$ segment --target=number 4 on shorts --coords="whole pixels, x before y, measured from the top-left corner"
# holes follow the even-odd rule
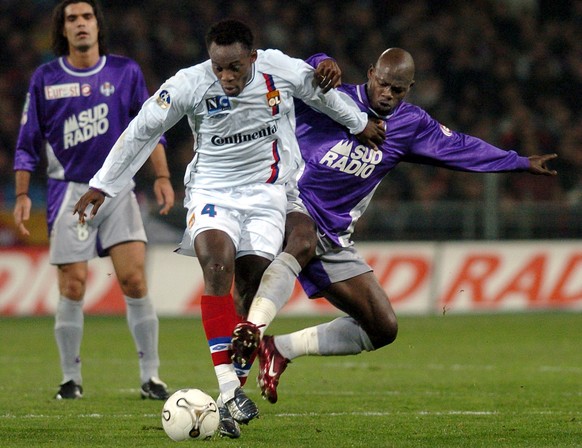
[[[208,217],[212,217],[216,216],[215,204],[206,204],[202,210],[201,213],[202,215],[206,214],[210,216]]]

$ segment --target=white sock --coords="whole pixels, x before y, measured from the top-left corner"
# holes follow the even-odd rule
[[[294,257],[288,253],[282,252],[276,257],[263,274],[259,288],[251,306],[247,320],[257,325],[262,326],[261,330],[262,334],[275,317],[277,313],[288,301],[294,289],[296,279],[301,269],[300,265]]]
[[[233,364],[221,364],[214,367],[219,386],[220,396],[223,403],[225,403],[230,400],[234,397],[235,390],[240,386],[240,382],[237,376]]]
[[[71,380],[80,385],[82,384],[81,365],[80,350],[83,334],[84,321],[83,306],[83,301],[74,301],[63,296],[60,296],[55,315],[55,321],[54,332],[60,356],[60,362],[63,375],[62,384]]]
[[[158,377],[159,362],[158,347],[159,321],[151,301],[148,296],[137,299],[124,296],[125,301],[127,305],[126,310],[128,325],[132,334],[139,357],[140,375],[141,382],[144,383],[153,377]]]
[[[367,334],[352,317],[340,317],[330,322],[311,327],[286,335],[276,336],[274,340],[275,344],[281,355],[289,359],[293,359],[300,356],[312,355],[331,356],[359,354],[363,351],[368,351],[375,350]]]
[[[303,329],[293,333],[275,336],[274,340],[275,344],[281,355],[290,360],[300,356],[313,355],[320,355],[319,350],[319,346],[317,326]]]

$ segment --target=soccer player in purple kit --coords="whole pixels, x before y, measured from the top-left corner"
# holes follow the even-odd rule
[[[281,375],[292,358],[308,355],[349,355],[378,349],[393,342],[397,335],[397,319],[386,293],[368,265],[358,254],[350,239],[356,223],[366,209],[379,183],[400,161],[427,164],[470,172],[494,172],[527,171],[533,174],[555,176],[557,171],[546,168],[546,163],[558,156],[554,154],[526,157],[493,146],[477,138],[450,130],[428,115],[424,110],[403,100],[413,85],[415,68],[412,56],[404,49],[392,48],[382,53],[376,63],[368,69],[368,83],[359,85],[342,85],[337,89],[350,98],[354,106],[383,122],[386,130],[386,139],[376,152],[353,139],[345,129],[303,104],[296,105],[297,133],[304,164],[298,175],[296,188],[288,189],[288,209],[284,250],[265,271],[260,287],[250,307],[247,320],[236,327],[233,336],[233,360],[243,365],[249,364],[258,351],[260,365],[258,379],[263,397],[275,404],[278,398],[277,387]],[[348,316],[289,334],[274,336],[264,335],[265,330],[288,300],[297,276],[309,298],[324,297]],[[325,54],[311,56],[307,62],[317,68],[316,75],[327,78],[335,85],[339,84],[339,66]]]
[[[16,186],[15,221],[22,235],[30,234],[25,224],[30,217],[31,201],[28,194],[31,176],[45,155],[47,162],[47,219],[50,236],[50,263],[57,266],[60,298],[56,310],[54,332],[59,352],[63,378],[55,399],[74,399],[83,397],[80,351],[84,325],[83,302],[88,273],[88,260],[100,256],[110,256],[126,302],[127,321],[138,352],[142,398],[162,400],[168,397],[167,385],[159,379],[158,332],[158,318],[148,294],[145,272],[145,248],[147,240],[132,183],[110,203],[97,220],[81,225],[73,214],[73,206],[88,187],[89,180],[101,166],[112,146],[149,96],[142,72],[136,62],[124,57],[108,54],[104,39],[104,19],[101,7],[96,0],[63,0],[53,10],[52,35],[53,49],[57,58],[37,68],[31,79],[22,117],[14,164]],[[164,148],[165,139],[161,139],[151,158],[156,176],[154,190],[162,214],[167,214],[175,200]]]

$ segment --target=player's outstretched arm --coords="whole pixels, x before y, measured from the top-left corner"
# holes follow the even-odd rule
[[[105,199],[105,194],[99,190],[94,188],[90,188],[79,200],[75,205],[73,212],[73,214],[79,214],[79,223],[85,223],[86,216],[85,211],[89,204],[93,204],[93,207],[91,211],[90,218],[94,217],[103,203]]]
[[[530,166],[528,172],[538,175],[554,176],[557,175],[557,171],[548,168],[546,163],[558,157],[558,155],[554,153],[553,154],[541,155],[537,155],[529,156]]]

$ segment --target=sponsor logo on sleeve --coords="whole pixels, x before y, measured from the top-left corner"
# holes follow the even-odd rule
[[[169,108],[171,104],[171,100],[170,93],[166,90],[162,90],[156,99],[156,103],[163,109],[167,109]]]
[[[77,97],[81,96],[81,89],[79,83],[65,83],[67,84],[62,84],[45,86],[45,100],[53,100],[65,98]]]
[[[450,137],[454,134],[453,133],[450,129],[445,126],[441,124],[439,124],[439,126],[444,135],[448,136],[446,137]]]

